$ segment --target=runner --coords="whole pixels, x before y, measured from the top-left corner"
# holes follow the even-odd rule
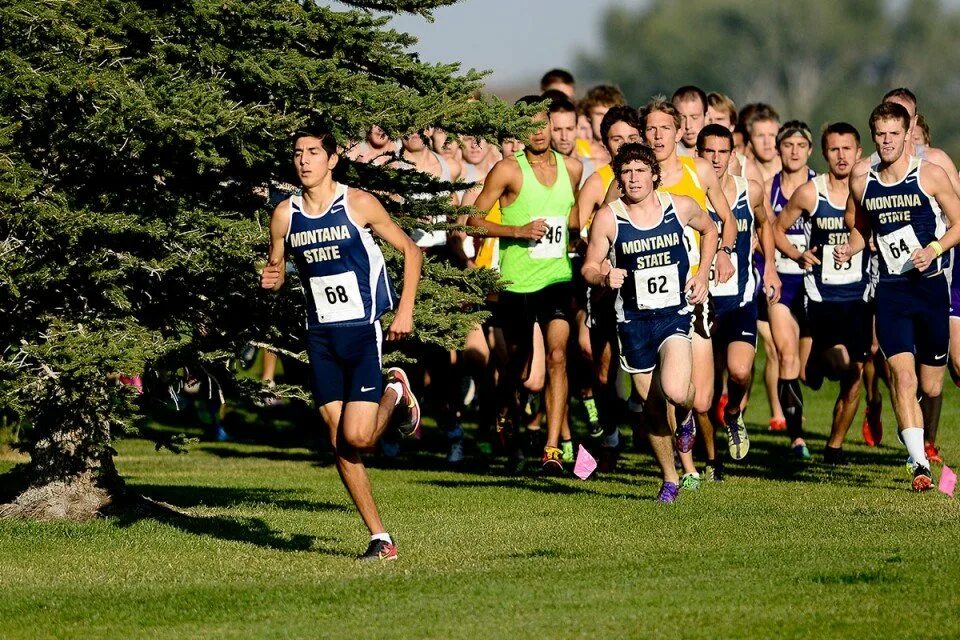
[[[579,159],[583,165],[583,173],[580,188],[594,171],[594,161],[588,157],[580,157],[577,153],[577,109],[572,101],[563,96],[556,97],[557,91],[553,90],[543,96],[552,98],[548,111],[551,130],[552,148],[565,156]]]
[[[793,454],[800,459],[810,459],[810,453],[802,434],[803,416],[803,404],[800,380],[809,340],[801,334],[806,328],[804,309],[804,269],[777,250],[776,255],[776,268],[782,282],[781,296],[778,302],[768,305],[769,322],[779,361],[778,396],[784,415]],[[765,184],[775,216],[779,216],[796,189],[813,178],[815,174],[807,165],[812,149],[812,134],[806,123],[794,120],[784,124],[776,135],[776,147],[784,167]],[[786,232],[787,238],[801,253],[807,250],[807,242],[804,222],[798,219]]]
[[[687,85],[677,89],[671,97],[671,102],[676,110],[680,113],[682,137],[677,150],[679,156],[695,157],[697,139],[700,131],[706,123],[706,117],[708,105],[708,99],[706,93],[698,87],[691,85]]]
[[[577,155],[578,159],[589,158],[593,161],[593,166],[597,167],[610,162],[610,157],[606,148],[603,143],[600,128],[603,117],[609,109],[615,106],[626,105],[626,100],[619,88],[609,85],[598,85],[589,90],[580,105],[581,111],[588,117],[591,127],[591,134],[589,139],[578,139],[577,146]]]
[[[918,388],[930,398],[941,396],[943,376],[949,350],[949,290],[944,274],[945,254],[960,241],[960,201],[948,175],[939,167],[906,152],[911,120],[909,112],[899,104],[886,101],[872,111],[869,122],[880,160],[877,166],[851,176],[846,220],[851,232],[849,243],[840,246],[833,252],[836,260],[844,264],[865,248],[867,238],[873,235],[881,257],[876,295],[876,329],[881,351],[889,363],[893,384],[894,406],[901,437],[913,462],[913,488],[920,492],[932,488],[932,479],[924,447],[924,418],[917,396]]]
[[[805,273],[806,310],[813,342],[811,354],[807,362],[805,379],[810,388],[818,389],[823,375],[840,382],[839,394],[835,404],[830,437],[824,450],[824,462],[835,465],[843,463],[842,444],[856,414],[859,403],[863,365],[870,351],[872,335],[872,315],[868,301],[870,297],[869,251],[859,253],[851,261],[841,264],[833,260],[833,248],[849,241],[849,233],[843,220],[849,192],[848,179],[861,153],[859,132],[850,124],[841,122],[828,125],[821,137],[821,150],[830,170],[797,188],[778,217],[776,228],[777,246],[785,257],[795,261]],[[806,251],[800,251],[790,240],[787,234],[799,221],[806,234]]]
[[[468,219],[468,226],[482,228],[488,236],[500,237],[500,268],[503,279],[509,283],[500,295],[495,320],[502,327],[508,350],[508,362],[498,384],[498,429],[509,442],[516,462],[519,456],[515,446],[515,427],[520,424],[519,393],[532,350],[533,324],[539,324],[545,336],[547,369],[547,436],[542,459],[542,469],[549,474],[563,472],[559,438],[567,409],[568,389],[566,351],[570,333],[570,315],[572,302],[571,265],[567,252],[569,228],[579,229],[575,198],[582,171],[579,161],[561,155],[550,148],[551,133],[546,112],[534,117],[544,126],[530,135],[524,150],[498,162],[488,176],[474,206],[481,211],[489,211],[498,201],[503,215],[501,225],[474,215]],[[540,104],[541,96],[525,96],[517,104]]]
[[[377,125],[373,125],[368,133],[366,138],[363,142],[351,146],[346,153],[346,157],[355,162],[381,164],[390,160],[400,151],[401,146],[395,142]]]
[[[544,93],[551,90],[556,90],[565,94],[571,101],[575,99],[576,93],[574,76],[570,72],[563,69],[555,68],[545,73],[540,80],[540,92]]]
[[[359,452],[373,448],[387,427],[397,405],[402,402],[408,411],[400,430],[407,436],[419,435],[420,411],[404,371],[391,367],[385,390],[381,368],[381,314],[394,307],[395,298],[374,233],[404,255],[403,291],[385,339],[397,341],[413,331],[413,308],[423,258],[420,249],[392,220],[374,195],[335,182],[331,173],[338,161],[336,140],[327,131],[302,131],[294,135],[293,161],[303,192],[279,204],[272,214],[269,262],[261,271],[261,287],[276,291],[284,284],[284,255],[290,253],[304,286],[307,310],[307,344],[314,400],[328,429],[340,477],[371,534],[369,547],[359,560],[389,560],[397,558],[396,546],[382,524]]]
[[[730,158],[733,154],[733,136],[729,128],[719,124],[709,124],[701,130],[697,143],[698,155],[711,164],[726,198],[732,208],[737,224],[734,277],[724,283],[719,283],[714,276],[710,281],[710,296],[714,299],[716,316],[713,333],[715,395],[718,399],[711,416],[719,414],[728,433],[745,431],[740,408],[750,383],[756,347],[757,303],[755,296],[758,289],[752,262],[754,232],[758,230],[764,255],[774,256],[773,233],[766,212],[763,186],[758,182],[729,173]],[[708,421],[702,424],[707,458],[705,478],[709,481],[721,481],[722,465],[715,453],[714,426]],[[780,281],[775,269],[771,267],[764,275],[765,289],[775,301],[779,295]],[[719,390],[722,385],[724,372],[727,376],[728,397],[721,406]],[[711,216],[719,230],[722,220],[711,210]]]
[[[691,379],[693,362],[690,341],[692,330],[692,305],[704,302],[707,295],[707,278],[717,247],[717,230],[704,210],[692,198],[655,191],[660,179],[658,161],[652,150],[642,144],[628,143],[621,147],[614,160],[614,172],[623,195],[600,210],[593,222],[583,274],[589,284],[616,289],[621,366],[632,375],[636,390],[646,402],[645,415],[654,408],[650,402],[661,395],[666,401],[664,420],[648,419],[650,442],[662,471],[663,483],[657,498],[658,502],[670,503],[678,499],[680,484],[673,458],[673,441],[683,423],[691,424],[694,391]],[[690,255],[684,240],[685,226],[691,226],[702,235],[699,272],[691,277]],[[660,393],[651,396],[655,372]],[[612,266],[607,259],[612,250],[614,257]]]
[[[781,159],[778,148],[777,139],[780,128],[780,121],[779,114],[769,105],[762,103],[756,103],[743,108],[750,111],[745,121],[741,111],[741,120],[744,124],[748,139],[747,144],[750,153],[757,163],[765,183],[782,169]]]

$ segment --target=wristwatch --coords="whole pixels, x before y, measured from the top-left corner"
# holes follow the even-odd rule
[[[734,249],[733,247],[725,246],[721,246],[719,250],[725,253],[729,256],[732,256]]]

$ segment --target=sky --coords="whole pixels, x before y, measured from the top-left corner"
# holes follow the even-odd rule
[[[543,72],[555,67],[572,69],[577,51],[591,50],[591,43],[599,30],[599,22],[606,8],[613,6],[640,7],[647,4],[647,0],[462,0],[455,5],[436,9],[433,24],[418,16],[401,15],[393,19],[392,27],[411,34],[421,40],[414,48],[426,62],[461,62],[464,69],[492,70],[493,74],[487,78],[488,88],[513,87],[527,83],[535,86]],[[334,5],[338,3],[320,1],[321,4]]]

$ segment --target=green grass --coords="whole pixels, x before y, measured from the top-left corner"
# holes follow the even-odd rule
[[[285,445],[201,444],[184,456],[156,452],[145,439],[120,442],[119,468],[136,490],[179,507],[190,515],[168,518],[110,518],[86,524],[0,523],[0,638],[542,638],[546,637],[807,638],[960,638],[960,502],[938,493],[912,495],[889,409],[884,416],[888,431],[883,447],[871,450],[860,444],[859,416],[848,440],[853,465],[831,472],[818,462],[835,389],[829,385],[819,394],[805,390],[814,462],[802,465],[787,459],[785,436],[765,432],[763,396],[757,393],[749,421],[754,445],[745,465],[729,465],[730,478],[663,508],[652,502],[659,484],[651,457],[629,453],[619,473],[591,481],[502,476],[493,470],[457,473],[443,470],[436,435],[397,468],[370,471],[383,518],[399,542],[401,560],[387,565],[361,566],[351,558],[365,546],[366,535],[329,461],[295,445],[309,430],[285,429]],[[960,450],[958,391],[949,386],[940,436],[947,457]]]

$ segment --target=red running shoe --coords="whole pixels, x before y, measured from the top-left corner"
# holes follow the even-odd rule
[[[769,431],[786,431],[787,427],[785,418],[772,418],[769,422]]]
[[[925,442],[924,448],[927,459],[931,462],[935,462],[939,464],[943,464],[943,459],[938,449],[934,444],[929,442]]]
[[[372,561],[395,560],[398,558],[396,545],[379,539],[375,540],[371,540],[365,552],[355,559],[363,562]]]
[[[862,427],[862,433],[864,441],[867,445],[872,447],[880,444],[883,434],[881,416],[882,418],[882,405],[878,403],[874,405],[868,405],[866,409],[864,421]]]
[[[717,424],[723,424],[725,421],[725,409],[728,403],[728,394],[723,393],[720,397],[716,405],[715,416]]]
[[[933,483],[931,473],[928,468],[918,465],[914,472],[912,484],[913,489],[917,492],[922,492],[932,489]]]

